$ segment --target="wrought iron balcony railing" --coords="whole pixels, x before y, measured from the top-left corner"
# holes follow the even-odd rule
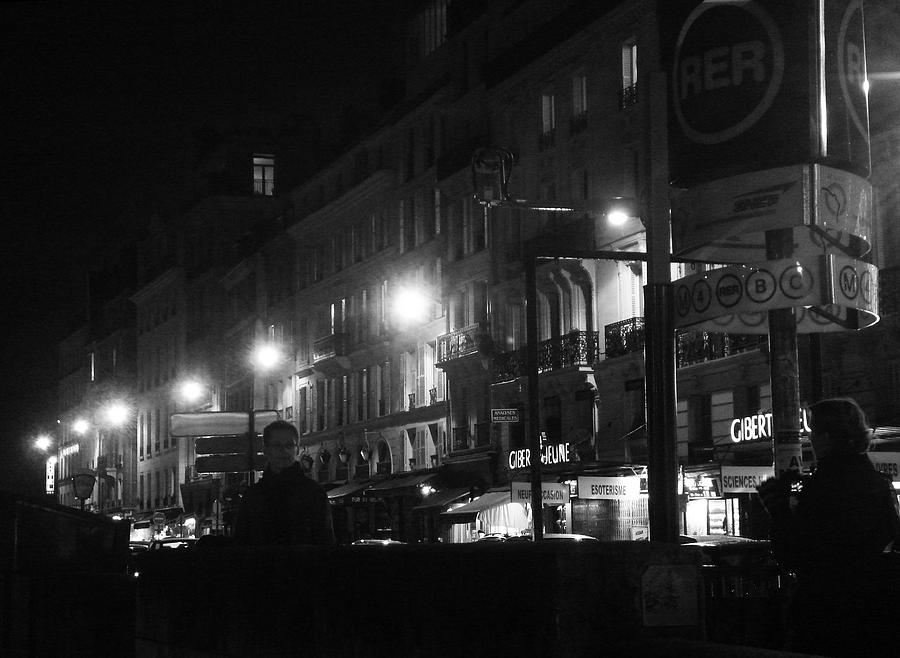
[[[483,332],[481,323],[476,323],[453,331],[438,337],[438,345],[436,362],[440,364],[478,352],[479,338]]]
[[[606,359],[625,355],[636,352],[644,352],[644,317],[634,317],[604,326],[605,350]]]
[[[700,331],[684,331],[678,333],[676,341],[677,367],[683,367],[730,356],[743,352],[760,349],[767,344],[767,335],[746,335],[715,333]]]
[[[313,349],[313,362],[317,363],[321,361],[339,356],[346,356],[346,335],[342,333],[337,333],[326,336],[315,341]]]
[[[637,83],[634,84],[624,88],[619,91],[619,105],[620,109],[625,109],[637,103]]]
[[[599,348],[599,332],[574,331],[560,337],[543,341],[538,346],[538,372],[546,372],[574,366],[592,366],[600,359]],[[495,382],[509,381],[527,375],[526,367],[526,350],[521,349],[496,355],[493,364]]]

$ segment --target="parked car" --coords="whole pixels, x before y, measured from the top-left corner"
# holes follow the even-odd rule
[[[149,543],[149,550],[176,549],[180,549],[191,548],[195,546],[198,540],[193,537],[181,537],[179,538],[173,537],[154,540]]]
[[[704,564],[720,566],[774,565],[769,541],[729,535],[681,535],[679,539],[683,550],[700,553]]]

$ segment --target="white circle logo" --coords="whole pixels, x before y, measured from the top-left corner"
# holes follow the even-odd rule
[[[707,0],[694,9],[684,23],[676,44],[672,82],[673,106],[679,124],[684,134],[695,143],[711,145],[731,140],[753,126],[770,108],[781,86],[785,66],[783,45],[780,32],[769,14],[755,2],[749,0],[741,3]],[[732,22],[746,33],[748,27],[758,27],[752,37],[733,38],[734,43],[721,43],[723,33],[728,35]],[[694,41],[700,41],[703,49],[699,50]],[[710,121],[713,116],[721,117],[719,121]],[[748,102],[748,92],[755,97]],[[712,46],[707,40],[716,41]]]

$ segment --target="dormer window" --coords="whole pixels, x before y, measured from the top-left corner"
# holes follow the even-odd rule
[[[275,192],[274,163],[274,156],[261,154],[257,154],[252,157],[253,163],[253,193],[256,195],[273,196]]]

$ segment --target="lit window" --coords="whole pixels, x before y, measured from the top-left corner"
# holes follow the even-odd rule
[[[587,100],[586,77],[583,73],[573,77],[573,116],[577,117],[583,115],[587,110]]]
[[[553,132],[556,126],[555,101],[555,96],[552,94],[542,94],[542,133],[545,135]]]
[[[622,88],[625,89],[631,87],[637,83],[637,43],[633,40],[628,40],[622,44]]]
[[[630,39],[622,44],[621,56],[622,72],[622,77],[620,95],[620,108],[625,108],[635,104],[637,97],[637,77],[638,73],[637,62],[637,45],[635,39]]]
[[[275,191],[274,168],[274,157],[270,155],[253,155],[253,172],[254,194],[258,195],[273,196]]]

